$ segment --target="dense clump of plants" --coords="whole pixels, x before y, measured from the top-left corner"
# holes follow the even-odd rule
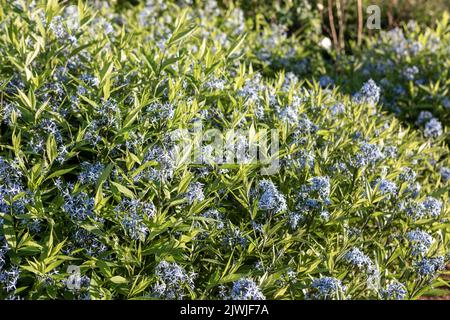
[[[369,79],[352,96],[283,70],[265,74],[266,56],[279,56],[290,47],[273,35],[274,29],[262,22],[260,28],[244,18],[238,7],[224,13],[212,5],[194,8],[153,1],[115,11],[105,5],[99,8],[80,1],[78,5],[64,6],[55,1],[29,2],[0,0],[0,264],[0,298],[5,299],[314,299],[413,299],[446,283],[439,276],[449,258],[450,215],[449,200],[450,164],[445,125],[437,135],[411,129],[380,108],[380,85]],[[251,153],[243,152],[249,163],[224,164],[212,161],[200,165],[177,161],[177,143],[170,134],[178,129],[192,130],[200,122],[204,130],[275,130],[279,137],[279,151],[271,159],[279,161],[279,170],[264,175],[265,163],[251,162]],[[81,268],[77,287],[71,283],[73,265]],[[235,146],[245,150],[249,142],[236,136]]]
[[[426,136],[440,135],[444,132],[437,127],[450,126],[450,82],[449,78],[450,62],[449,54],[450,46],[450,27],[448,23],[449,15],[445,14],[441,21],[437,21],[436,28],[423,28],[415,22],[411,21],[403,27],[399,27],[386,32],[382,31],[380,37],[367,38],[367,44],[350,56],[343,56],[341,59],[342,75],[335,74],[336,82],[351,91],[357,90],[361,82],[371,79],[375,80],[381,87],[383,105],[389,110],[395,113],[402,119],[424,130]],[[434,124],[429,123],[433,119]]]

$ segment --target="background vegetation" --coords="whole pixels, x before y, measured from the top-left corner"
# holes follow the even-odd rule
[[[447,291],[449,283],[443,276],[450,251],[450,164],[448,144],[449,40],[448,14],[441,10],[429,18],[418,11],[402,1],[383,14],[383,29],[371,34],[365,29],[358,45],[358,14],[354,4],[345,2],[345,33],[336,28],[338,42],[332,39],[327,3],[305,2],[168,2],[164,1],[126,2],[12,1],[0,0],[0,298],[6,299],[416,299],[425,294],[439,295]],[[280,137],[279,153],[271,155],[282,163],[279,173],[262,175],[263,163],[218,165],[203,144],[207,165],[197,166],[177,161],[173,129],[191,129],[200,120],[205,130],[276,129]],[[70,266],[80,266],[79,286],[74,289]],[[241,137],[235,137],[236,148],[248,146]],[[337,17],[339,9],[333,1],[332,11]]]

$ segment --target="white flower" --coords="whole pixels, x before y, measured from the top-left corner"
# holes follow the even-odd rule
[[[325,49],[329,51],[329,49],[330,51],[332,47],[332,43],[330,39],[331,38],[325,37],[319,42],[319,46],[320,46]]]

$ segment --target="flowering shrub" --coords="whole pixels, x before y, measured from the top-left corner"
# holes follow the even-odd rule
[[[448,13],[444,12],[442,19],[438,21],[435,28],[421,26],[414,21],[388,31],[381,31],[380,35],[372,38],[367,38],[367,43],[359,49],[355,48],[354,54],[349,56],[341,55],[339,64],[345,76],[337,75],[331,77],[335,82],[352,92],[358,89],[361,83],[372,79],[381,87],[381,101],[387,110],[393,111],[401,118],[415,125],[423,130],[426,137],[435,137],[444,134],[443,127],[450,125],[449,68],[450,29]]]
[[[449,258],[449,151],[443,135],[430,128],[430,137],[406,127],[379,107],[380,89],[374,81],[365,82],[353,97],[331,88],[324,89],[316,82],[306,83],[293,74],[282,71],[271,75],[258,72],[251,62],[262,59],[248,50],[265,42],[267,36],[249,28],[245,39],[240,12],[235,10],[237,21],[221,18],[219,7],[191,8],[155,1],[116,11],[104,5],[100,8],[81,2],[76,6],[63,6],[56,1],[28,2],[0,0],[0,81],[0,298],[5,299],[313,299],[391,299],[416,298],[444,281],[437,278]],[[262,162],[190,164],[177,159],[177,145],[170,133],[181,128],[193,131],[200,121],[204,130],[271,129],[279,133],[278,152],[271,155],[281,162],[276,173],[264,174]],[[250,143],[238,136],[235,148],[246,150]],[[67,271],[73,265],[79,267],[79,275]]]

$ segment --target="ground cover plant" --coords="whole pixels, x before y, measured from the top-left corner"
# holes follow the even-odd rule
[[[449,38],[450,27],[448,23],[449,15],[445,13],[442,19],[438,20],[435,28],[423,28],[414,21],[410,21],[402,27],[398,27],[386,32],[381,32],[380,37],[368,38],[367,46],[349,56],[342,56],[340,70],[346,76],[335,75],[334,77],[339,84],[350,92],[354,92],[362,81],[375,80],[380,86],[382,90],[382,100],[385,108],[397,114],[398,117],[425,131],[426,136],[442,134],[440,127],[450,125],[450,103],[449,96],[450,84],[448,72],[450,64],[448,51],[450,47]],[[427,125],[433,118],[433,125]]]
[[[442,48],[407,64],[394,60],[401,73],[407,66],[427,70],[434,83],[432,116],[422,113],[423,131],[387,112],[384,82],[375,76],[362,79],[357,89],[345,90],[345,71],[341,80],[330,74],[336,85],[314,76],[328,69],[319,31],[308,37],[289,33],[262,18],[247,18],[238,5],[225,8],[209,1],[204,5],[151,1],[117,7],[103,2],[14,1],[0,0],[0,275],[0,299],[415,299],[427,293],[438,293],[449,284],[440,276],[449,260],[450,215],[449,200],[450,166],[448,143],[448,112],[441,108],[448,94],[448,80],[443,88],[434,71],[449,63]],[[243,159],[230,163],[220,163],[206,140],[200,147],[201,164],[180,160],[179,140],[172,133],[184,130],[184,138],[191,137],[200,123],[203,131],[247,130],[258,134],[271,129],[277,136],[277,151],[266,156],[278,165],[275,171],[266,172],[267,162],[253,161],[247,137],[235,134],[229,142]],[[426,90],[426,84],[408,82],[410,92],[398,106],[403,108],[415,101],[414,90]],[[379,51],[374,48],[363,61],[369,66]],[[448,32],[436,30],[438,39],[448,45]],[[381,54],[395,55],[388,46]]]

